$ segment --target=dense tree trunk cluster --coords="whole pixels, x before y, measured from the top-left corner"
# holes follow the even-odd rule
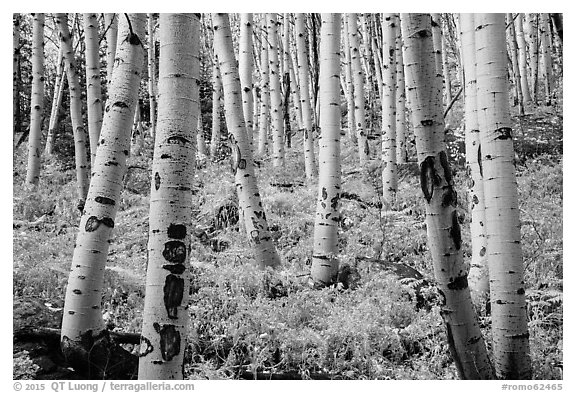
[[[380,169],[376,183],[379,193],[381,217],[400,208],[395,197],[401,183],[397,171],[410,162],[418,164],[423,205],[426,210],[427,238],[450,352],[461,379],[530,379],[531,371],[519,214],[509,96],[522,116],[539,104],[555,105],[559,73],[555,59],[561,59],[563,23],[562,14],[334,14],[175,14],[86,14],[71,32],[68,13],[13,15],[13,135],[29,141],[26,183],[38,188],[44,161],[52,161],[61,132],[60,115],[68,111],[73,135],[78,207],[82,211],[69,275],[61,331],[61,349],[71,365],[90,378],[118,377],[108,360],[115,359],[134,372],[135,358],[117,346],[104,324],[101,310],[103,277],[129,155],[140,156],[147,146],[153,146],[150,193],[147,281],[138,373],[140,379],[182,379],[189,315],[191,237],[193,233],[193,182],[196,162],[214,166],[229,154],[236,192],[239,220],[256,265],[262,269],[281,269],[283,261],[277,251],[258,184],[256,166],[269,160],[276,174],[285,170],[291,153],[300,156],[303,184],[317,191],[310,274],[316,288],[339,285],[339,232],[344,226],[340,207],[343,159],[353,160],[361,176],[368,177],[375,166]],[[447,114],[464,91],[465,152],[471,239],[470,269],[464,256],[456,187],[445,136]],[[492,339],[490,357],[475,308],[479,301],[490,301]],[[22,41],[30,40],[30,89],[24,89]],[[23,22],[33,26],[28,38],[20,33]],[[342,145],[350,149],[350,156],[341,157]],[[57,37],[48,36],[50,27]]]

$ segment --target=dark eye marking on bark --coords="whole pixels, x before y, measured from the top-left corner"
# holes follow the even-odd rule
[[[448,159],[447,155],[445,151],[441,151],[439,154],[440,163],[442,167],[444,172],[444,176],[446,180],[449,185],[453,185],[453,181],[452,172],[450,168]]]
[[[162,265],[162,269],[163,268],[167,270],[173,274],[182,274],[185,270],[186,269],[184,265],[182,264],[171,264],[169,265]]]
[[[433,196],[434,186],[434,178],[435,174],[434,163],[434,158],[431,156],[427,156],[420,165],[420,180],[421,188],[427,203],[431,203],[430,202]]]
[[[168,154],[163,154],[159,157],[162,159],[168,159],[172,158],[172,156]]]
[[[464,289],[468,287],[468,283],[467,276],[465,275],[463,276],[459,276],[452,280],[447,284],[447,287],[452,290],[460,290]]]
[[[158,190],[160,187],[161,182],[161,178],[158,172],[156,172],[154,178],[155,190]]]
[[[455,209],[452,214],[452,225],[450,231],[450,235],[454,243],[457,250],[460,250],[462,243],[460,224],[459,224],[457,211]]]
[[[457,194],[451,185],[446,187],[444,187],[444,189],[442,197],[442,204],[441,202],[442,207],[447,207],[451,205],[451,206],[456,207],[457,205]]]
[[[433,126],[434,123],[432,119],[424,119],[426,120],[421,120],[421,125],[424,126]]]
[[[322,196],[322,200],[326,200],[328,196],[327,191],[325,187],[323,187],[321,191]]]
[[[94,200],[98,203],[109,205],[115,205],[115,201],[113,199],[101,196],[97,196]]]
[[[182,224],[170,224],[168,228],[167,233],[168,237],[181,240],[185,238],[187,233],[186,226]]]
[[[129,108],[128,104],[122,101],[117,101],[112,104],[112,107],[127,108]]]
[[[494,139],[504,140],[511,139],[512,137],[512,129],[509,127],[503,127],[496,130],[496,132],[500,134]]]
[[[336,210],[338,205],[339,197],[340,199],[339,193],[338,193],[332,198],[331,199],[331,205],[332,209]]]
[[[155,330],[160,336],[160,349],[162,357],[165,361],[171,361],[174,357],[180,353],[181,339],[180,333],[174,325],[169,324],[160,326],[158,323],[154,323],[153,326]]]
[[[480,174],[481,178],[483,178],[483,174],[482,157],[481,146],[479,143],[477,155],[477,159],[479,167]]]
[[[163,257],[169,262],[174,263],[179,263],[181,264],[185,262],[187,254],[186,248],[185,244],[181,241],[173,240],[174,241],[169,241],[164,244],[164,249],[162,253]]]
[[[101,223],[111,228],[114,228],[114,221],[109,217],[105,217],[101,219],[99,219],[95,216],[90,216],[92,217],[89,217],[85,225],[85,231],[88,232],[92,232],[96,230],[97,230]]]
[[[258,230],[253,230],[250,232],[250,236],[253,241],[257,244],[261,243],[260,242],[260,234]]]
[[[167,314],[170,319],[178,319],[178,308],[182,302],[184,290],[184,279],[173,274],[166,275],[165,283],[163,289],[164,295],[163,299]]]

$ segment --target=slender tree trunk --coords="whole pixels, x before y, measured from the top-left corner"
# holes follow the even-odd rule
[[[252,36],[253,14],[240,14],[240,32],[239,55],[239,63],[240,79],[242,90],[242,98],[244,118],[246,123],[248,141],[251,151],[254,151],[253,144],[253,135],[254,133],[252,117],[253,117],[254,105],[252,93],[253,86],[252,73],[254,67],[253,62],[253,51]]]
[[[485,300],[489,294],[489,278],[487,256],[487,247],[485,227],[485,212],[483,174],[480,158],[482,153],[478,120],[478,109],[476,95],[477,86],[476,65],[475,23],[474,22],[475,14],[460,14],[461,37],[462,53],[465,77],[465,134],[466,156],[466,168],[469,178],[468,196],[471,219],[470,225],[472,254],[470,263],[469,278],[469,284],[474,296],[481,300]]]
[[[529,58],[530,70],[530,93],[534,104],[538,105],[538,67],[539,63],[538,59],[539,53],[538,28],[538,14],[526,14],[525,30],[528,35]]]
[[[53,98],[52,108],[49,123],[49,125],[44,153],[47,157],[53,155],[54,145],[54,141],[59,123],[59,117],[66,80],[66,74],[64,71],[63,57],[62,56],[57,72],[55,88],[55,94]]]
[[[194,134],[199,115],[198,94],[200,70],[199,50],[200,46],[200,14],[174,14],[160,13],[160,46],[158,127],[156,136],[152,169],[154,180],[150,197],[150,223],[148,247],[148,263],[138,378],[146,380],[183,379],[183,366],[189,317],[188,306],[190,280],[189,255],[193,225],[192,220],[192,183],[195,164]]]
[[[527,68],[527,59],[526,44],[523,26],[523,14],[519,13],[515,20],[515,24],[516,36],[518,47],[518,59],[520,79],[520,83],[522,91],[524,102],[524,108],[530,102],[532,101],[532,96],[530,90],[528,81]]]
[[[354,118],[356,125],[356,132],[358,143],[360,162],[361,166],[365,166],[369,158],[369,147],[365,127],[365,109],[364,86],[364,77],[360,60],[358,31],[357,24],[357,14],[352,13],[347,15],[348,19],[350,47],[352,67],[352,75],[354,86]]]
[[[88,14],[83,14],[84,24],[86,63],[87,108],[88,118],[88,126],[90,146],[91,166],[93,167],[103,118],[102,107],[100,72],[98,20],[97,14],[92,13]]]
[[[221,141],[220,107],[222,98],[222,82],[218,59],[218,58],[215,52],[212,74],[213,89],[212,102],[212,127],[211,136],[210,155],[213,161],[217,158],[217,154]]]
[[[269,69],[269,60],[267,44],[265,42],[262,46],[261,57],[261,105],[259,125],[259,142],[258,153],[261,158],[266,155],[268,151],[268,131],[270,124],[270,86],[269,82],[270,78]]]
[[[442,62],[442,33],[440,15],[439,13],[431,13],[431,20],[432,28],[434,51],[435,59],[436,77],[443,79]],[[442,89],[444,90],[444,80],[442,84],[443,85]]]
[[[132,156],[140,156],[144,143],[144,139],[142,122],[141,111],[141,102],[140,99],[136,107],[132,129],[132,141],[131,145],[132,149]]]
[[[156,132],[156,63],[156,54],[154,30],[154,13],[148,13],[148,23],[147,27],[148,33],[148,46],[147,50],[148,64],[148,88],[150,107],[149,106],[150,129],[150,134],[153,140],[154,140]]]
[[[66,293],[61,334],[63,352],[69,362],[92,378],[101,379],[113,372],[115,365],[105,348],[98,347],[106,337],[105,327],[101,312],[103,277],[112,232],[118,207],[129,148],[131,126],[134,116],[140,79],[140,72],[144,56],[141,42],[144,38],[145,14],[125,14],[120,19],[119,33],[121,37],[116,57],[118,61],[110,87],[102,130],[90,188],[79,227]],[[60,23],[65,26],[66,20],[65,16],[59,16]]]
[[[497,377],[503,379],[531,379],[531,373],[525,295],[519,214],[517,186],[515,176],[514,155],[508,97],[507,68],[504,14],[478,14],[475,19],[476,33],[477,99],[481,146],[481,159],[484,178],[485,216],[489,270],[493,342],[493,349]]]
[[[291,66],[289,52],[289,28],[288,13],[283,14],[282,52],[282,68],[283,102],[283,111],[284,131],[286,146],[287,148],[291,148],[292,134],[292,129],[290,119],[290,106],[289,106],[291,90],[291,84],[293,83],[292,76],[290,72]],[[299,109],[295,108],[296,112]]]
[[[277,15],[273,13],[267,14],[268,52],[269,61],[270,107],[271,123],[273,147],[273,166],[278,167],[283,166],[285,157],[284,144],[284,134],[283,113],[281,93],[281,86],[279,65],[278,46],[277,21]]]
[[[407,146],[406,142],[407,138],[406,111],[406,94],[405,87],[404,68],[402,44],[402,36],[400,26],[400,20],[397,14],[397,19],[396,54],[396,139],[397,143],[396,154],[396,158],[397,164],[403,164],[407,162]]]
[[[82,119],[81,90],[78,71],[71,40],[71,36],[68,27],[68,19],[67,14],[57,14],[56,21],[60,34],[61,42],[66,62],[67,79],[69,87],[70,105],[71,116],[75,147],[75,157],[77,184],[78,207],[82,212],[84,205],[88,191],[89,183],[87,164],[86,143],[86,134]]]
[[[322,14],[320,50],[320,122],[321,136],[319,150],[319,167],[318,194],[314,232],[314,239],[311,276],[317,286],[330,285],[336,281],[338,270],[338,238],[339,206],[341,174],[340,139],[341,120],[340,103],[340,36],[341,14]]]
[[[304,154],[306,178],[311,181],[318,174],[315,162],[313,130],[313,116],[310,95],[309,70],[306,43],[305,14],[300,13],[295,16],[297,40],[296,40],[298,59],[298,67],[300,83],[300,94],[303,124],[304,128]]]
[[[251,151],[248,144],[244,119],[242,111],[240,79],[235,59],[229,22],[227,14],[212,14],[214,29],[214,45],[220,64],[223,79],[225,112],[228,129],[231,135],[232,157],[232,166],[235,178],[242,220],[246,227],[246,232],[253,247],[256,264],[261,268],[269,267],[276,267],[280,265],[280,260],[269,232],[265,213],[262,207],[261,200],[254,171],[254,164]]]
[[[382,68],[380,58],[381,56],[379,55],[381,52],[377,44],[376,38],[372,35],[371,43],[371,47],[373,55],[374,61],[376,78],[378,87],[379,97],[381,98],[383,95],[383,87],[382,72]],[[374,20],[375,16],[373,15],[372,21],[371,25],[374,26]]]
[[[18,13],[13,14],[13,134],[21,133],[21,122],[20,99],[20,39],[21,17]]]
[[[508,16],[510,26],[507,30],[507,40],[509,44],[511,62],[512,62],[514,82],[515,88],[517,92],[518,98],[519,115],[525,115],[524,102],[524,98],[522,88],[520,72],[520,68],[518,60],[518,48],[516,40],[515,26],[511,12]]]
[[[354,98],[354,83],[352,73],[352,67],[351,54],[348,15],[345,13],[344,20],[344,31],[343,44],[344,50],[345,84],[346,88],[342,90],[346,93],[347,109],[347,115],[348,135],[353,143],[357,144],[356,125],[355,119]]]
[[[104,16],[105,17],[106,33],[107,49],[106,47],[107,71],[107,89],[109,90],[112,78],[113,71],[114,67],[117,43],[118,31],[118,15],[113,13],[105,13]],[[109,91],[108,92],[109,97]]]
[[[382,102],[382,169],[383,201],[386,209],[390,209],[394,206],[397,187],[396,139],[396,29],[397,25],[395,15],[393,14],[384,14],[382,22],[382,57],[383,61],[382,76],[384,82]]]
[[[27,168],[26,183],[34,185],[38,185],[40,170],[41,154],[42,121],[44,105],[44,83],[45,79],[44,74],[44,25],[45,15],[41,13],[35,13],[33,16],[32,49],[32,82],[30,111],[30,128],[28,150],[28,163]]]
[[[549,14],[543,12],[541,23],[541,37],[543,78],[545,90],[546,104],[549,107],[552,103],[552,69],[551,46],[551,40],[550,21]]]
[[[450,71],[448,57],[446,38],[445,38],[444,34],[441,34],[441,43],[442,61],[442,65],[444,86],[445,102],[448,103],[452,102],[453,97],[452,94],[452,88],[450,75]],[[442,30],[442,28],[439,29]]]
[[[429,14],[402,14],[402,33],[405,45],[406,83],[407,92],[411,96],[409,103],[413,106],[412,115],[420,173],[421,186],[426,203],[426,223],[429,246],[432,256],[436,281],[444,303],[441,307],[441,314],[445,322],[449,347],[461,379],[491,379],[494,375],[472,303],[467,278],[467,269],[464,263],[462,253],[462,239],[456,210],[457,198],[451,171],[445,149],[441,84],[435,67],[431,20]]]

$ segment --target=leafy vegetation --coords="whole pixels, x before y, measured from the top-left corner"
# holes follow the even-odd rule
[[[279,271],[261,271],[253,267],[249,248],[233,208],[236,199],[233,180],[226,161],[218,163],[199,161],[195,177],[195,232],[191,257],[192,283],[191,319],[185,375],[191,379],[249,378],[282,375],[287,378],[382,379],[454,379],[458,375],[451,359],[433,287],[420,284],[434,281],[426,243],[425,214],[414,163],[401,167],[397,209],[387,213],[378,209],[381,181],[376,163],[367,176],[358,174],[353,146],[343,140],[343,191],[349,194],[341,204],[340,263],[350,266],[346,284],[316,291],[308,280],[317,189],[306,185],[299,135],[287,155],[286,168],[273,170],[269,159],[261,159],[257,174],[263,202],[283,265]],[[562,379],[563,298],[562,211],[562,118],[550,112],[514,119],[519,126],[516,138],[546,138],[545,143],[517,143],[517,170],[521,207],[522,233],[534,378],[541,379]],[[75,208],[74,173],[60,155],[43,166],[40,183],[34,191],[24,186],[25,152],[21,149],[14,153],[13,291],[15,312],[22,316],[31,303],[46,309],[46,319],[29,317],[14,321],[16,329],[26,322],[58,328],[79,215]],[[110,330],[139,333],[142,319],[148,231],[149,175],[153,144],[148,139],[142,156],[129,157],[130,174],[126,179],[105,276],[102,312]],[[26,348],[14,346],[14,378],[46,378]],[[388,271],[380,261],[404,263],[424,275],[422,279],[401,279]],[[466,222],[465,169],[455,164],[462,222]],[[490,316],[479,306],[482,329],[490,346]],[[470,228],[463,224],[464,256],[470,256]],[[463,137],[455,131],[451,151],[457,156]],[[138,346],[126,345],[135,354]]]

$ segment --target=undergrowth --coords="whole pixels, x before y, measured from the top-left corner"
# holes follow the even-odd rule
[[[269,160],[262,159],[257,173],[262,201],[284,267],[277,271],[256,269],[243,230],[233,219],[218,229],[216,217],[221,206],[236,203],[234,182],[227,163],[200,162],[193,181],[195,190],[195,234],[192,245],[191,266],[192,277],[190,309],[191,321],[185,370],[187,379],[229,379],[259,373],[295,375],[305,379],[324,374],[335,379],[455,379],[457,373],[448,351],[443,323],[436,303],[420,308],[395,276],[390,275],[368,260],[378,259],[405,264],[421,272],[428,281],[433,282],[432,265],[426,244],[425,213],[419,190],[418,176],[410,165],[401,168],[396,210],[383,214],[377,206],[382,183],[377,170],[360,176],[351,145],[344,141],[342,190],[359,198],[341,199],[340,262],[356,269],[355,286],[345,290],[341,288],[313,289],[309,280],[317,189],[304,181],[303,160],[297,137],[283,170],[273,169]],[[562,160],[553,155],[539,155],[518,165],[518,179],[533,368],[536,379],[561,379],[563,322],[562,299]],[[34,191],[22,185],[25,166],[21,151],[14,161],[13,251],[14,299],[33,297],[61,309],[80,216],[75,206],[74,173],[51,162],[43,167],[40,184]],[[108,259],[103,296],[103,313],[110,329],[139,333],[142,320],[148,227],[148,171],[135,168],[124,190]],[[467,223],[464,169],[455,167],[461,222]],[[26,353],[15,354],[14,375],[23,378],[35,376]],[[130,157],[129,166],[149,168],[151,156],[149,142],[145,157]],[[470,254],[469,225],[462,225],[464,257]],[[481,323],[488,345],[491,339],[489,318],[483,318]],[[40,223],[29,225],[44,216]]]

